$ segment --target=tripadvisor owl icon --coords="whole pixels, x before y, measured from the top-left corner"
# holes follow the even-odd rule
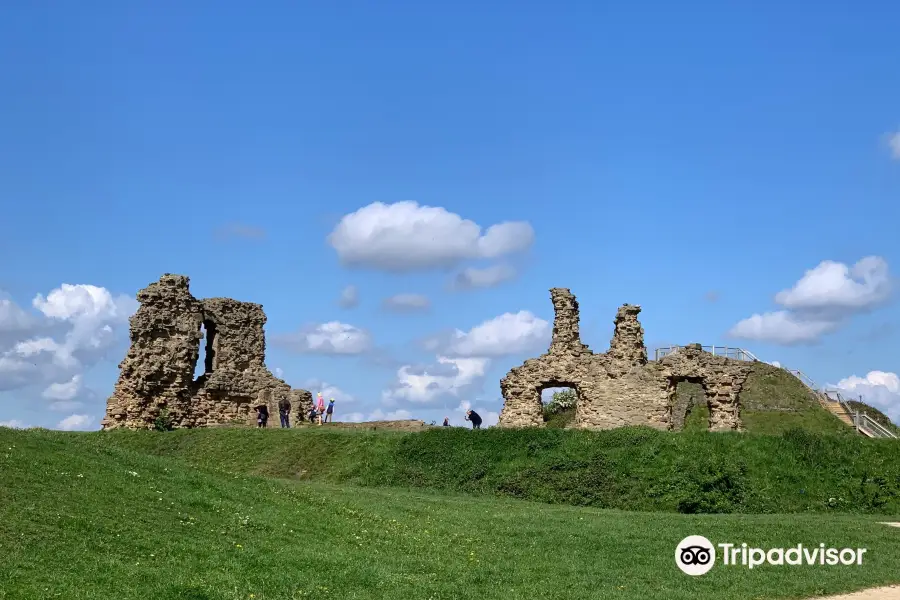
[[[683,539],[676,548],[675,555],[675,561],[677,566],[685,573],[692,576],[698,576],[706,573],[715,565],[715,550],[713,545],[707,538],[697,535],[692,535]]]

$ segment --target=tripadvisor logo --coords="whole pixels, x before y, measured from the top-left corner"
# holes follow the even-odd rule
[[[692,576],[698,576],[706,573],[716,564],[717,550],[724,566],[742,566],[751,569],[764,564],[775,566],[818,565],[826,566],[845,565],[861,565],[867,548],[845,548],[841,549],[826,547],[824,543],[811,547],[807,547],[801,544],[788,548],[774,548],[766,549],[751,547],[747,544],[723,543],[715,545],[703,536],[693,535],[685,538],[677,546],[675,552],[675,564],[685,573]]]

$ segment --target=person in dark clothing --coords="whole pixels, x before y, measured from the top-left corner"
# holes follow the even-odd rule
[[[310,423],[314,423],[316,420],[318,416],[315,405],[313,405],[307,415]]]
[[[269,416],[268,407],[265,405],[261,405],[257,407],[258,419],[257,417],[258,428],[266,428]]]
[[[289,428],[289,417],[291,405],[288,399],[285,397],[279,401],[279,411],[281,426],[283,428]]]
[[[445,417],[442,424],[444,427],[450,426],[449,421],[449,417]]]
[[[473,429],[480,429],[481,423],[482,423],[482,419],[478,413],[472,410],[468,410],[466,414],[465,420],[472,422]]]
[[[334,404],[335,402],[333,398],[331,398],[326,408],[324,422],[329,422],[329,421],[333,422],[333,416]]]

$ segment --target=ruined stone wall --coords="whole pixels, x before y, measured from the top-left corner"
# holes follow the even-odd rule
[[[608,353],[594,354],[580,341],[578,303],[568,289],[555,288],[550,290],[555,312],[553,341],[548,352],[512,369],[499,383],[505,402],[498,421],[501,427],[544,426],[540,392],[550,387],[573,387],[578,395],[574,427],[597,429],[607,429],[630,425],[644,425],[660,429],[672,429],[684,419],[673,418],[676,388],[678,381],[697,381],[703,384],[710,413],[710,430],[741,430],[739,392],[751,369],[750,364],[708,354],[695,344],[658,362],[648,361],[643,329],[638,319],[641,307],[627,304],[619,307],[615,320],[615,329]]]
[[[106,416],[102,423],[104,429],[124,428],[149,429],[164,408],[175,427],[204,427],[222,425],[255,425],[256,406],[264,403],[269,407],[270,425],[278,426],[278,402],[286,397],[292,402],[292,420],[308,411],[313,398],[307,390],[294,390],[265,367],[265,315],[261,305],[224,298],[197,300],[189,293],[189,279],[185,276],[166,274],[157,282],[140,291],[137,296],[141,306],[131,320],[131,344],[126,357],[120,365],[120,375],[112,395],[108,401]],[[206,358],[203,375],[194,380],[203,327],[206,331]]]

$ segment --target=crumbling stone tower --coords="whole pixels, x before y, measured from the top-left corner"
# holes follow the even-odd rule
[[[130,345],[127,355],[120,364],[120,376],[108,401],[106,415],[102,423],[104,429],[124,428],[141,429],[150,428],[165,408],[174,427],[181,428],[227,425],[255,424],[255,406],[266,403],[273,418],[277,418],[277,403],[282,397],[290,398],[295,423],[312,405],[312,395],[306,390],[294,390],[265,367],[265,315],[261,305],[224,298],[198,300],[190,294],[188,276],[165,274],[159,280],[138,292],[139,309],[130,319]],[[199,357],[203,328],[206,332],[204,374],[195,380],[194,375]]]
[[[679,381],[697,382],[702,385],[710,412],[709,429],[714,430],[741,430],[739,392],[751,369],[750,364],[703,352],[699,345],[692,345],[659,361],[648,361],[643,329],[638,319],[641,306],[625,304],[617,310],[615,328],[608,353],[594,354],[581,342],[579,332],[579,309],[577,301],[568,289],[554,288],[550,290],[555,312],[553,338],[548,352],[513,369],[499,382],[505,402],[498,421],[501,427],[544,426],[540,392],[551,387],[570,387],[576,390],[577,400],[574,427],[606,429],[629,425],[645,425],[660,429],[672,429],[683,423],[683,416],[675,413],[685,408],[675,406],[676,387]]]

